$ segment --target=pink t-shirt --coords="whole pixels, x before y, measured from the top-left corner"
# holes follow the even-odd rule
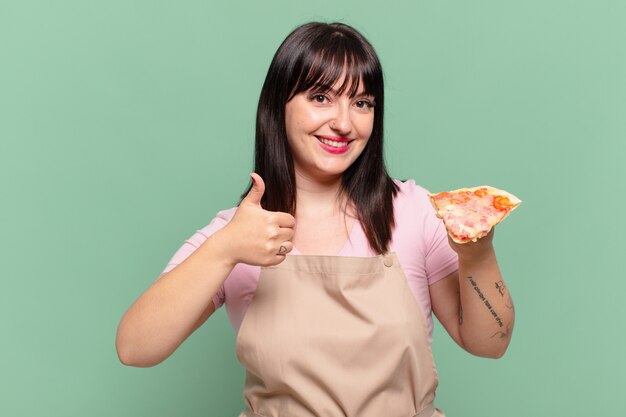
[[[412,179],[405,182],[394,180],[400,189],[394,201],[395,226],[389,251],[396,253],[411,290],[426,319],[429,342],[432,341],[432,331],[433,327],[431,303],[428,287],[458,269],[458,259],[456,253],[449,247],[446,231],[441,220],[436,217],[434,210],[427,197],[428,191],[417,185]],[[243,264],[237,264],[212,300],[217,309],[225,303],[229,319],[234,330],[238,332],[242,320],[255,292],[260,274],[260,267]],[[214,233],[220,229],[232,219],[237,208],[235,207],[218,213],[211,223],[191,236],[174,255],[163,272],[169,272],[181,263]],[[348,240],[338,255],[362,257],[377,256],[370,247],[365,234],[359,222],[355,221]],[[295,247],[289,255],[300,255]]]

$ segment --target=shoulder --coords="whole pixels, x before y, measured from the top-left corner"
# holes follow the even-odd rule
[[[216,221],[222,222],[222,223],[226,224],[231,221],[234,216],[236,212],[238,207],[234,207],[227,209],[219,211],[218,211],[214,219]]]
[[[393,179],[393,181],[398,187],[400,192],[407,195],[421,195],[425,197],[429,194],[429,190],[420,185],[418,185],[414,179],[407,179],[403,180],[397,179]]]
[[[393,179],[399,188],[394,201],[394,213],[395,221],[399,234],[405,234],[413,239],[420,239],[420,245],[427,247],[431,245],[433,236],[438,235],[442,226],[441,220],[437,217],[436,212],[429,198],[429,190],[419,185],[412,179],[400,181]],[[425,248],[424,253],[428,253]]]
[[[203,241],[205,240],[214,233],[222,228],[231,221],[238,207],[234,207],[219,211],[217,213],[210,223],[197,231],[196,236],[199,235],[199,240]]]
[[[425,188],[419,185],[412,179],[403,180],[393,179],[393,181],[398,188],[398,192],[395,197],[394,206],[398,208],[408,205],[415,209],[415,208],[422,207],[426,209],[432,208],[430,201],[428,196],[430,192]]]
[[[200,229],[197,229],[195,233],[185,240],[181,247],[177,251],[170,260],[163,272],[164,273],[168,272],[181,263],[196,250],[213,234],[222,228],[231,220],[235,213],[237,208],[235,207],[230,209],[219,211],[211,221],[209,224]]]

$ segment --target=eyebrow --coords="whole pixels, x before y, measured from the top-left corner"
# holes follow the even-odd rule
[[[367,96],[374,97],[374,94],[366,92],[361,92],[363,93],[357,94],[354,96],[355,98],[359,97],[363,97]],[[328,91],[334,94],[335,95],[337,95],[337,91],[336,90],[331,88],[332,89],[326,89],[326,91]]]

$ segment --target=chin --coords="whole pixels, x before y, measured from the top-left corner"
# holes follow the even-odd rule
[[[329,168],[322,170],[318,171],[319,175],[317,176],[321,177],[324,177],[328,179],[330,179],[343,176],[343,175],[348,168],[349,167],[343,167],[339,168]]]

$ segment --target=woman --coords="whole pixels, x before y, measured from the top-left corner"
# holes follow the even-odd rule
[[[443,416],[433,403],[438,382],[430,348],[432,333],[432,310],[453,339],[464,349],[479,356],[499,358],[508,347],[514,316],[511,299],[500,275],[492,243],[493,232],[476,242],[460,245],[450,240],[428,201],[426,190],[412,182],[390,179],[383,162],[383,121],[384,95],[382,70],[373,47],[355,29],[343,24],[308,23],[295,29],[278,49],[271,64],[260,97],[257,116],[255,173],[251,174],[253,182],[237,207],[224,211],[183,245],[154,284],[129,308],[118,328],[117,347],[121,362],[134,366],[152,366],[164,360],[224,302],[237,336],[237,356],[247,370],[244,416]]]

